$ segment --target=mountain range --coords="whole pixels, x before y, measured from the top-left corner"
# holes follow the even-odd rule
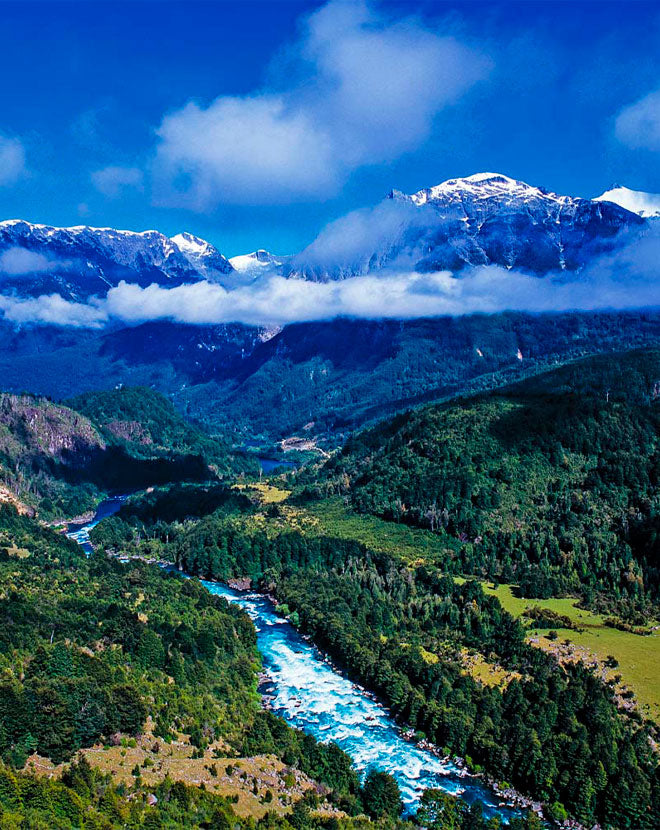
[[[230,288],[271,275],[326,281],[390,269],[459,272],[470,266],[496,265],[537,275],[578,271],[595,257],[613,250],[645,231],[649,220],[660,213],[660,197],[617,187],[592,200],[559,195],[497,173],[481,173],[463,178],[453,179],[410,195],[393,190],[383,202],[364,213],[351,214],[330,225],[304,250],[291,256],[276,256],[262,249],[228,259],[210,243],[186,232],[169,237],[155,230],[139,232],[82,226],[59,228],[17,220],[0,221],[0,270],[3,292],[27,296],[56,293],[68,300],[85,301],[94,296],[102,296],[122,280],[145,287],[153,283],[167,288],[206,279]],[[361,240],[356,246],[356,225]]]
[[[355,223],[336,223],[293,260],[292,269],[306,278],[323,280],[376,272],[386,268],[421,272],[444,271],[459,272],[467,267],[494,265],[538,275],[555,272],[578,271],[597,256],[613,251],[647,226],[643,217],[613,201],[585,199],[556,194],[497,173],[481,173],[465,178],[453,179],[410,195],[395,191],[369,216],[355,216]],[[357,231],[367,237],[362,245],[341,245],[341,235],[353,237]]]
[[[585,355],[660,344],[660,313],[650,311],[536,315],[520,313],[402,321],[343,319],[288,324],[282,328],[239,324],[185,325],[161,320],[128,327],[118,321],[98,330],[0,321],[0,388],[13,392],[28,391],[63,399],[95,389],[138,384],[164,391],[182,411],[215,429],[235,431],[237,443],[255,438],[264,445],[298,433],[308,443],[335,444],[348,430],[389,412],[456,394],[466,388],[490,388],[506,380]],[[445,182],[410,195],[394,192],[377,207],[340,219],[297,256],[276,256],[264,250],[227,259],[209,242],[184,232],[170,238],[156,231],[137,232],[83,227],[57,228],[14,220],[0,222],[0,293],[34,297],[53,292],[80,303],[104,294],[121,280],[141,286],[173,287],[208,280],[229,289],[277,276],[322,281],[407,267],[421,271],[452,269],[458,276],[471,266],[494,265],[542,276],[576,274],[599,255],[649,234],[656,220],[650,208],[657,197],[616,188],[593,200],[557,195],[498,174],[486,173]],[[361,229],[362,250],[338,245],[358,221]]]
[[[205,279],[220,280],[233,270],[227,259],[209,243],[188,233],[182,233],[170,238],[155,230],[139,232],[82,226],[59,228],[17,220],[0,222],[0,265],[3,292],[13,292],[30,296],[59,292],[65,299],[81,301],[95,295],[103,295],[121,280],[144,286],[154,283],[165,286],[173,286]]]

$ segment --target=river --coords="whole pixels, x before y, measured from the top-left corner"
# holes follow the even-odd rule
[[[210,592],[242,607],[252,619],[257,633],[257,642],[267,680],[260,688],[270,709],[291,725],[325,742],[334,741],[349,755],[360,774],[374,767],[389,773],[398,781],[407,813],[413,812],[424,789],[434,787],[458,795],[469,803],[482,802],[486,818],[497,814],[506,822],[516,813],[513,809],[498,806],[498,797],[477,778],[468,775],[456,765],[406,740],[388,712],[371,694],[352,682],[336,669],[316,648],[305,641],[295,628],[277,614],[274,606],[268,598],[260,594],[236,591],[222,584],[201,580]],[[100,504],[96,516],[84,525],[69,525],[67,535],[79,542],[87,553],[91,551],[89,532],[101,519],[117,511],[126,497],[116,497]]]

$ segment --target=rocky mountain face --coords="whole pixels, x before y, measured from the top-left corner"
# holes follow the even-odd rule
[[[165,286],[173,286],[205,279],[218,280],[234,271],[228,260],[207,242],[187,233],[170,238],[156,231],[135,232],[83,226],[60,228],[34,224],[19,220],[0,222],[0,275],[3,293],[14,291],[23,296],[57,293],[70,300],[84,301],[95,295],[101,296],[122,280],[143,286],[155,283]]]
[[[290,273],[309,279],[322,281],[375,272],[385,268],[428,272],[446,270],[458,272],[468,267],[495,265],[541,276],[553,272],[577,272],[597,256],[615,249],[643,230],[646,224],[641,216],[612,202],[559,195],[495,173],[481,173],[465,178],[453,179],[410,195],[392,190],[387,201],[376,208],[371,217],[356,214],[354,223],[347,217],[325,232],[293,261]],[[367,237],[359,250],[355,249],[354,236],[359,233]],[[373,225],[373,245],[369,240],[369,225]],[[342,233],[348,241],[342,246]]]
[[[0,397],[0,454],[10,466],[18,469],[23,466],[34,465],[37,458],[40,464],[44,459],[67,466],[82,466],[97,451],[105,449],[106,445],[99,432],[89,419],[77,412],[44,399],[27,395],[17,395],[2,393]]]

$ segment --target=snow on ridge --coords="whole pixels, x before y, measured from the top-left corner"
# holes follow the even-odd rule
[[[34,230],[43,231],[50,234],[58,232],[70,232],[78,234],[87,231],[91,233],[95,233],[114,234],[119,236],[142,237],[152,236],[156,235],[162,237],[162,233],[154,229],[141,231],[137,231],[118,229],[110,227],[97,227],[86,225],[81,225],[61,227],[38,223],[33,223],[26,220],[18,219],[9,219],[7,220],[0,220],[0,227],[10,227],[20,225],[25,225]]]
[[[613,203],[644,218],[660,218],[660,194],[647,193],[642,191],[638,191],[622,186],[615,185],[613,187],[594,199],[594,201]]]
[[[206,254],[215,252],[215,248],[209,243],[201,238],[187,232],[183,232],[170,237],[170,241],[183,253],[188,255],[201,256]]]
[[[570,197],[556,194],[539,187],[533,186],[500,173],[490,172],[481,172],[466,177],[449,179],[436,186],[423,189],[408,197],[415,205],[421,205],[438,200],[460,198],[465,195],[478,199],[497,197],[501,198],[542,199],[562,204],[570,200]]]
[[[269,252],[262,249],[259,249],[248,254],[239,255],[229,258],[229,262],[236,271],[241,272],[250,271],[256,269],[282,265],[282,261]]]

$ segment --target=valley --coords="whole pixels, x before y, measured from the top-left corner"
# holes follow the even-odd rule
[[[583,0],[153,0],[149,2],[4,0],[0,17],[0,64],[6,79],[0,128],[0,830],[660,830],[660,33],[657,3]]]
[[[257,458],[187,422],[159,392],[139,387],[87,393],[60,405],[35,397],[5,396],[6,474],[22,468],[15,493],[31,515],[3,508],[6,578],[22,592],[7,594],[6,620],[24,619],[26,643],[12,634],[3,651],[11,682],[0,697],[0,717],[36,683],[54,683],[62,708],[49,729],[37,719],[28,733],[17,719],[2,756],[12,764],[66,779],[72,752],[66,748],[67,701],[108,693],[85,685],[59,687],[50,660],[74,661],[76,678],[117,654],[114,684],[131,683],[132,726],[100,708],[93,733],[75,731],[75,750],[96,776],[110,773],[115,786],[158,797],[172,777],[205,790],[245,820],[310,812],[319,827],[332,820],[347,828],[384,817],[373,810],[357,775],[391,775],[405,813],[393,801],[387,822],[404,824],[430,792],[459,797],[461,815],[480,829],[502,820],[513,828],[534,828],[538,809],[552,822],[571,816],[583,826],[624,816],[641,827],[654,802],[659,706],[656,560],[654,556],[658,351],[646,349],[582,360],[511,384],[411,410],[353,433],[341,450],[311,455],[297,468]],[[255,661],[233,694],[220,677],[248,666],[209,643],[207,604],[214,595],[248,611],[237,618]],[[61,518],[65,504],[90,506],[119,487],[93,518],[69,525],[69,534],[89,556],[77,554],[40,522]],[[72,587],[82,610],[105,579],[116,585],[108,594],[121,604],[97,607],[76,635],[71,612],[57,609]],[[21,594],[59,620],[38,653],[30,654],[31,611],[16,611]],[[187,692],[176,653],[189,648],[197,687]],[[193,580],[181,580],[176,569],[201,578],[194,607],[182,612]],[[16,660],[33,665],[34,681],[15,675]],[[618,746],[626,747],[630,766],[622,771]],[[598,737],[586,740],[598,711]],[[243,594],[226,586],[228,581],[256,592]],[[237,778],[221,769],[242,769]]]

